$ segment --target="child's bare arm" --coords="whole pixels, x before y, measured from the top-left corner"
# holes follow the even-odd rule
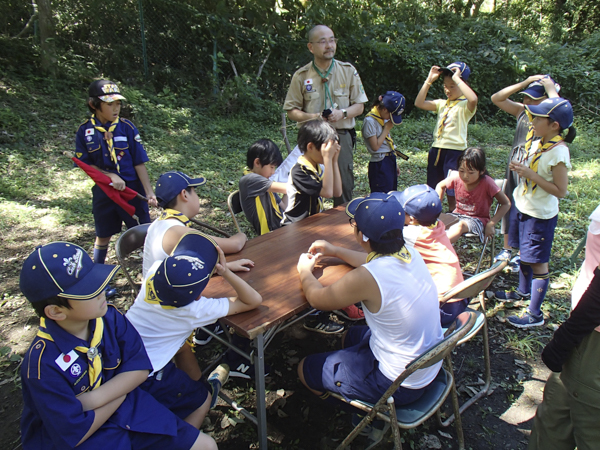
[[[473,112],[476,107],[478,102],[478,98],[474,91],[463,81],[460,75],[460,72],[458,68],[453,68],[454,73],[452,78],[461,92],[467,99],[467,106],[469,111]]]
[[[120,373],[116,375],[108,381],[96,389],[79,395],[77,398],[81,403],[84,411],[95,410],[106,405],[116,399],[127,394],[143,383],[148,378],[149,370],[137,370]]]
[[[358,267],[366,263],[367,254],[363,252],[351,250],[343,247],[335,246],[324,240],[317,240],[309,247],[308,253],[315,255],[319,254],[323,256],[328,256],[340,258],[345,262],[354,267]]]
[[[510,86],[506,87],[492,95],[491,99],[494,104],[504,111],[516,117],[517,117],[523,112],[524,108],[523,104],[521,103],[510,100],[509,97],[514,94],[527,88],[527,86],[535,81],[539,80],[545,76],[543,75],[535,75],[529,77],[523,81]]]
[[[243,280],[235,274],[228,268],[225,256],[222,249],[218,246],[219,258],[219,262],[216,266],[216,272],[226,280],[233,288],[238,296],[229,298],[230,302],[228,315],[231,315],[247,311],[255,308],[262,303],[262,299],[261,295]]]
[[[333,171],[333,197],[339,197],[343,194],[342,187],[342,183],[341,176],[339,168],[339,159],[341,148],[340,144],[336,142],[337,150],[334,156],[332,163],[333,163],[332,167]]]
[[[448,178],[446,178],[438,183],[436,186],[436,192],[439,196],[441,201],[443,202],[444,198],[444,194],[447,187]]]
[[[334,195],[334,164],[337,168],[337,160],[335,165],[333,161],[336,152],[335,141],[331,140],[321,146],[321,151],[323,158],[324,172],[322,180],[322,187],[319,195],[324,198],[332,198]],[[338,175],[339,173],[339,166],[338,168]]]
[[[494,196],[500,205],[495,214],[486,225],[485,232],[485,238],[492,237],[495,232],[495,226],[506,214],[510,209],[511,203],[507,196],[501,191],[500,191]]]
[[[233,272],[247,271],[251,271],[249,270],[254,267],[254,262],[248,259],[241,259],[235,261],[227,262],[227,268]]]
[[[390,120],[384,124],[382,132],[379,136],[372,136],[368,138],[368,142],[370,147],[375,151],[379,150],[394,125],[392,121]]]
[[[210,237],[228,254],[238,253],[244,246],[247,240],[245,233],[238,233],[228,238],[212,236]],[[163,238],[163,249],[169,256],[182,237],[186,234],[195,231],[189,227],[175,226],[168,229]]]
[[[213,237],[213,238],[221,249],[227,254],[231,254],[236,253],[242,250],[245,245],[247,241],[247,236],[243,233],[237,233],[229,238],[217,237]]]
[[[511,162],[509,166],[510,170],[517,172],[519,176],[530,180],[535,183],[546,192],[559,198],[564,198],[567,192],[568,180],[568,170],[565,164],[561,162],[552,168],[553,178],[552,182],[546,180],[526,165],[515,162]]]
[[[435,102],[426,100],[426,97],[429,89],[433,82],[434,82],[439,78],[441,73],[439,66],[432,66],[425,82],[421,88],[415,100],[415,106],[420,109],[431,111],[436,111],[437,109]]]
[[[81,445],[84,442],[98,430],[115,412],[120,406],[125,399],[127,395],[123,395],[117,398],[98,408],[94,409],[94,420],[91,426],[88,431],[79,442],[77,446]]]
[[[287,183],[275,182],[273,182],[268,190],[270,192],[281,193],[285,194],[287,191]]]
[[[135,166],[136,173],[142,184],[148,200],[148,204],[151,206],[156,207],[158,206],[157,200],[152,188],[149,178],[147,170],[144,163]]]

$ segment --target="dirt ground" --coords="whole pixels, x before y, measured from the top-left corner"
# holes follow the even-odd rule
[[[266,351],[266,362],[271,368],[267,381],[270,448],[291,449],[332,449],[351,431],[350,415],[321,401],[300,384],[296,372],[298,361],[308,354],[340,348],[340,336],[326,336],[306,331],[299,323],[277,335]],[[500,315],[489,318],[493,384],[491,394],[467,410],[462,416],[466,447],[474,450],[497,449],[525,449],[536,405],[541,401],[543,386],[549,372],[537,357],[529,360],[508,347],[504,324]],[[32,248],[27,238],[3,247],[2,254],[4,264],[0,265],[2,288],[0,316],[0,428],[0,449],[21,449],[19,425],[22,407],[18,369],[20,357],[25,352],[37,329],[38,320],[22,296],[18,295],[18,273],[23,260]],[[256,429],[219,399],[219,404],[211,411],[203,430],[213,434],[221,450],[257,449]],[[478,387],[483,377],[482,339],[478,336],[455,351],[453,362],[462,403]],[[439,430],[433,418],[422,427],[402,433],[406,449],[458,449],[454,426]],[[251,410],[255,402],[254,383],[232,378],[225,386],[226,394]],[[215,359],[223,349],[215,342],[197,351],[202,364]],[[115,303],[120,307],[126,307],[131,300],[127,295],[126,280],[121,274],[115,283],[122,293]],[[498,276],[496,286],[506,286],[508,281],[514,281],[516,275]],[[353,450],[365,448],[364,438],[359,437],[352,445]],[[393,445],[389,436],[378,448],[391,449]],[[540,338],[544,343],[550,337],[551,331],[546,329]],[[83,244],[92,240],[86,231],[79,240]],[[518,338],[527,337],[527,332],[517,331]],[[448,401],[444,408],[448,415],[452,411]],[[62,238],[53,232],[52,239]],[[44,242],[50,241],[50,232]],[[68,229],[61,232],[68,236]]]

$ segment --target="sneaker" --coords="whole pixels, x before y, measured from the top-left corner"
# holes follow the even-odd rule
[[[351,305],[340,310],[332,311],[336,314],[347,320],[353,321],[357,321],[361,320],[365,318],[363,310],[359,307],[355,305]]]
[[[194,336],[193,340],[194,344],[203,346],[208,344],[212,340],[213,336],[207,333],[199,327]],[[206,326],[210,329],[212,327],[211,331],[218,335],[222,334],[224,331],[220,324],[221,323],[216,322],[216,323]]]
[[[383,439],[384,436],[389,429],[390,428],[390,424],[382,420],[376,419],[369,424],[363,428],[359,434],[367,437],[367,446],[365,450],[371,449],[378,445]],[[365,416],[355,413],[352,416],[351,421],[353,426],[356,427]]]
[[[523,329],[527,328],[543,326],[544,324],[544,319],[542,314],[538,315],[533,314],[527,309],[519,316],[509,316],[506,321],[515,327]]]
[[[507,267],[509,268],[512,273],[518,273],[520,270],[520,255],[518,254],[510,260]]]
[[[251,379],[255,379],[255,365],[248,362],[240,362],[234,369],[230,371],[229,376],[235,378],[240,378],[249,380]],[[271,370],[270,365],[264,364],[265,377],[269,375]]]
[[[228,381],[229,375],[230,370],[228,364],[219,364],[210,374],[207,380],[211,388],[211,393],[212,397],[210,407],[211,410],[216,404],[218,398],[218,394],[222,386]]]
[[[109,299],[115,297],[117,294],[117,289],[109,285],[108,284],[105,290],[106,299]]]
[[[495,262],[502,261],[508,261],[511,259],[512,251],[504,248],[502,251],[495,256],[493,261]]]
[[[309,315],[305,320],[303,325],[305,329],[312,331],[321,333],[326,334],[335,334],[343,332],[345,328],[344,324],[339,324],[330,320],[329,317],[329,313],[322,313],[314,315]]]
[[[524,294],[517,290],[515,291],[486,291],[488,298],[492,299],[494,298],[502,302],[509,302],[514,301],[525,300],[530,298],[530,294]]]

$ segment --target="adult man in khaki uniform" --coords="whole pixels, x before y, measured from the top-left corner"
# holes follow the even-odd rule
[[[334,206],[351,201],[354,184],[353,165],[353,152],[355,141],[355,117],[363,113],[364,105],[368,100],[358,73],[351,64],[334,60],[337,41],[332,30],[324,25],[317,25],[308,32],[308,49],[314,56],[314,60],[295,72],[290,85],[283,108],[291,120],[298,122],[304,122],[322,117],[338,130],[341,148],[338,162],[342,181],[342,196],[334,198]],[[323,111],[328,109],[332,111],[326,118],[322,116]]]

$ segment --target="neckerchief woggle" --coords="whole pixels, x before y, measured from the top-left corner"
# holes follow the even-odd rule
[[[393,254],[383,255],[374,251],[368,254],[366,262],[368,263],[374,260],[384,256],[390,256],[395,258],[401,261],[407,263],[411,263],[412,257],[410,253],[404,245],[401,250]]]
[[[436,138],[438,141],[441,137],[444,129],[447,124],[449,114],[453,107],[457,105],[460,101],[466,101],[466,97],[464,95],[453,101],[447,99],[444,107],[445,109],[442,115],[442,118],[438,127]],[[438,148],[438,151],[434,165],[437,166],[441,152],[441,148]]]
[[[546,143],[542,144],[543,141],[540,142],[541,147],[540,147],[531,155],[532,157],[529,166],[535,173],[538,173],[539,162],[542,156],[542,154],[550,150],[564,140],[561,135],[557,135]],[[527,193],[530,182],[531,184],[531,191],[533,195],[537,187],[537,183],[536,183],[526,178],[525,177],[524,182],[523,196]],[[527,159],[531,156],[528,153],[526,157]]]
[[[173,209],[166,208],[161,214],[157,220],[166,220],[172,218],[178,220],[188,227],[191,227],[191,220],[186,216],[182,213]]]
[[[98,350],[98,347],[102,340],[104,328],[104,323],[102,318],[95,318],[95,329],[90,343],[90,347],[80,346],[76,346],[75,349],[87,355],[88,363],[88,369],[90,386],[90,390],[94,390],[100,386],[102,382],[102,375],[103,369],[101,356]],[[40,318],[40,327],[37,334],[38,337],[44,338],[54,342],[54,340],[46,328],[45,318]]]
[[[317,169],[315,169],[311,162],[306,159],[305,155],[301,155],[297,162],[301,165],[305,167],[316,175],[318,181],[322,183],[323,174],[320,170],[320,166],[317,166]],[[320,195],[318,198],[319,213],[324,210],[324,203],[323,199]]]
[[[394,145],[393,140],[389,132],[385,139],[390,147],[394,152],[397,156],[405,160],[410,158],[405,154],[396,149]],[[378,115],[378,111],[375,105],[371,110],[365,117],[371,117],[377,121],[380,126],[384,127],[384,120]]]
[[[117,172],[120,172],[120,169],[117,157],[115,152],[113,138],[113,132],[117,125],[119,121],[119,117],[116,118],[111,124],[107,131],[101,124],[96,126],[95,115],[92,115],[91,119],[91,123],[94,127],[97,130],[104,134],[104,139],[107,141],[109,153],[112,161],[114,162],[116,166]]]
[[[334,104],[329,88],[328,81],[329,83],[329,78],[328,78],[332,71],[334,67],[335,63],[335,59],[332,58],[331,65],[324,75],[320,70],[315,64],[313,59],[312,65],[314,69],[321,78],[321,79],[325,93],[323,110],[327,109],[327,98],[329,98],[330,104],[332,108]]]

